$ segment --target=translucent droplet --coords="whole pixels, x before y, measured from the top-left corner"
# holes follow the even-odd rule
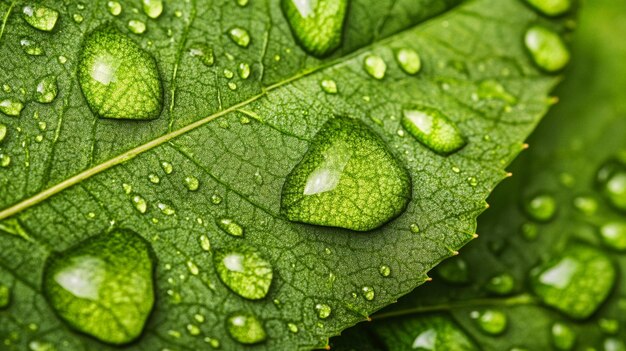
[[[192,261],[190,260],[186,262],[186,265],[189,271],[192,275],[197,275],[199,274],[199,270],[198,266]]]
[[[386,277],[390,276],[391,272],[391,268],[390,267],[386,265],[381,265],[379,269],[379,274],[380,272],[381,276]]]
[[[230,70],[228,69],[224,69],[223,73],[225,78],[230,79],[232,79],[234,77],[234,73]]]
[[[121,4],[117,1],[108,1],[107,4],[107,8],[110,14],[114,16],[116,16],[120,15],[123,9]]]
[[[263,257],[259,251],[252,247],[248,246],[240,246],[229,249],[216,251],[213,257],[216,270],[221,281],[235,293],[247,299],[256,300],[264,298],[267,294],[271,285],[273,276],[273,270],[270,262]]]
[[[218,227],[227,233],[233,236],[240,237],[244,236],[244,228],[236,222],[233,220],[229,218],[223,218],[216,221]]]
[[[11,163],[11,158],[9,155],[5,154],[0,154],[0,167],[4,167],[4,168],[8,167]]]
[[[220,348],[221,343],[220,342],[218,339],[209,337],[205,337],[204,340],[207,343],[214,349],[216,349]]]
[[[203,250],[208,252],[211,250],[211,246],[209,238],[205,235],[201,235],[199,239],[199,241],[200,245]]]
[[[319,0],[315,1],[287,0],[281,0],[281,7],[297,43],[308,53],[318,57],[327,56],[339,47],[341,43],[344,21],[348,4],[348,0]]]
[[[52,31],[54,28],[58,19],[59,15],[58,11],[41,5],[34,5],[30,6],[25,6],[23,9],[23,16],[27,23],[31,25],[32,27],[42,31]]]
[[[488,280],[487,284],[485,285],[485,289],[489,292],[498,295],[506,295],[512,293],[515,287],[515,279],[511,274],[507,273],[503,273],[494,276]]]
[[[615,220],[605,224],[600,227],[600,233],[604,244],[613,249],[620,251],[626,250],[626,222],[622,220]]]
[[[143,214],[144,213],[147,211],[147,203],[145,199],[138,195],[134,195],[131,200],[136,210]]]
[[[75,23],[79,24],[83,22],[84,18],[82,15],[76,13],[72,15],[72,19],[73,19]]]
[[[229,82],[228,85],[229,89],[233,90],[233,91],[237,89],[237,84],[233,82]]]
[[[149,181],[154,184],[159,184],[160,182],[160,177],[159,179],[158,175],[151,173],[148,177]]]
[[[175,210],[174,208],[167,204],[163,203],[158,203],[157,206],[161,211],[164,214],[169,216],[170,215],[174,215],[176,211]]]
[[[330,306],[326,304],[320,303],[319,303],[315,305],[315,309],[318,317],[321,319],[327,319],[330,315],[332,312],[332,310]]]
[[[316,135],[303,159],[288,175],[282,190],[281,211],[292,221],[364,231],[372,230],[381,226],[403,212],[411,196],[411,187],[410,178],[404,166],[394,157],[380,137],[358,120],[340,117],[329,120]]]
[[[455,257],[444,261],[436,267],[436,272],[445,282],[453,284],[464,284],[469,282],[469,270],[467,262],[463,259],[459,257]]]
[[[557,322],[552,325],[551,329],[552,343],[554,347],[558,350],[563,350],[565,351],[570,350],[573,348],[576,341],[576,335],[573,329],[568,325],[561,322]]]
[[[247,48],[249,45],[251,40],[250,36],[248,32],[245,28],[239,27],[232,27],[228,32],[229,36],[234,43],[241,47]]]
[[[141,48],[133,41],[110,25],[103,25],[90,32],[84,41],[79,63],[79,82],[83,93],[92,111],[100,117],[118,119],[153,119],[159,116],[163,105],[163,91],[160,77],[156,62],[152,56]]]
[[[442,113],[438,110],[421,106],[415,109],[403,111],[402,124],[407,131],[421,143],[438,154],[447,155],[456,152],[466,145],[466,141],[458,127]]]
[[[13,116],[15,117],[20,116],[21,112],[24,107],[23,103],[20,101],[15,99],[9,98],[10,99],[5,99],[1,101],[0,102],[0,112],[1,112],[9,116]]]
[[[143,10],[146,15],[151,18],[155,19],[159,17],[163,11],[163,1],[161,0],[142,0]]]
[[[526,240],[531,241],[535,240],[537,238],[538,234],[538,229],[537,225],[533,223],[527,222],[528,223],[523,223],[520,228],[521,229],[521,233]]]
[[[619,321],[616,319],[605,318],[601,318],[598,322],[598,324],[600,328],[604,333],[609,334],[617,334],[619,330]]]
[[[1,124],[0,122],[0,142],[2,142],[5,138],[7,134],[7,126],[5,124]]]
[[[599,206],[597,200],[592,197],[588,196],[579,196],[574,199],[573,203],[575,208],[580,212],[586,215],[593,215],[597,210]]]
[[[375,292],[373,288],[368,286],[364,286],[363,288],[362,286],[361,292],[363,296],[366,300],[371,301],[375,298]]]
[[[524,41],[527,49],[536,65],[548,72],[557,72],[564,68],[570,61],[570,54],[569,50],[558,33],[539,25],[534,25],[527,30]]]
[[[57,81],[56,77],[52,76],[47,76],[40,80],[38,84],[37,84],[35,96],[36,100],[41,103],[50,103],[56,98],[58,91]]]
[[[415,234],[419,233],[420,231],[419,225],[415,223],[412,223],[409,227],[410,231]]]
[[[128,21],[128,27],[131,32],[137,34],[141,34],[145,32],[146,30],[146,25],[144,21],[134,19]]]
[[[38,43],[29,38],[24,38],[20,40],[20,44],[24,52],[29,55],[34,56],[40,56],[44,54],[44,51],[42,46]]]
[[[188,332],[191,336],[195,336],[200,335],[201,331],[199,327],[197,325],[191,324],[187,324],[186,328]]]
[[[547,262],[531,270],[531,288],[543,303],[560,311],[571,318],[579,320],[587,318],[596,311],[609,294],[615,282],[616,276],[616,270],[610,259],[602,252],[591,247],[583,245],[573,245],[566,249],[562,254]]]
[[[336,94],[338,91],[337,86],[335,81],[331,79],[325,79],[320,82],[320,85],[323,91],[329,94]]]
[[[190,176],[189,176],[184,179],[185,185],[189,191],[196,191],[199,187],[199,181],[196,177]]]
[[[623,341],[617,338],[611,337],[604,339],[603,346],[603,351],[626,351],[626,343]]]
[[[267,338],[265,330],[260,320],[255,316],[246,312],[238,312],[229,316],[226,323],[227,330],[232,338],[236,341],[243,344],[254,344],[262,342]]]
[[[571,0],[526,0],[529,4],[539,11],[548,16],[556,16],[561,15],[570,10],[571,6]]]
[[[11,298],[11,291],[9,287],[3,284],[0,284],[0,309],[4,309],[5,308],[10,304]]]
[[[215,194],[211,196],[211,202],[216,205],[220,204],[223,200],[222,197],[216,194]]]
[[[242,79],[246,79],[250,76],[251,72],[250,65],[247,63],[243,62],[241,63],[240,63],[237,70],[238,72],[239,77]]]
[[[164,162],[161,162],[161,167],[165,173],[169,175],[170,174],[173,172],[173,166],[170,162],[166,161],[162,161]]]
[[[518,100],[515,96],[511,94],[498,82],[494,80],[485,80],[480,83],[478,89],[477,93],[478,97],[485,100],[489,100],[498,99],[503,101],[509,104],[516,104]]]
[[[603,194],[615,208],[626,212],[626,166],[620,162],[610,160],[601,166],[597,173],[597,182],[600,189]]]
[[[369,54],[364,59],[363,66],[366,72],[372,77],[379,80],[384,78],[386,71],[387,67],[385,62],[379,55]]]
[[[298,333],[299,330],[297,325],[293,323],[288,323],[287,325],[290,332],[294,333]]]
[[[417,74],[421,69],[421,59],[418,53],[414,49],[402,48],[404,49],[396,50],[395,57],[399,65],[403,71],[410,75]]]
[[[502,334],[505,330],[508,323],[508,319],[505,313],[498,310],[488,309],[481,311],[474,311],[470,313],[470,317],[475,320],[477,324],[484,333],[492,335],[497,335]]]
[[[214,52],[212,48],[205,44],[194,44],[190,49],[190,55],[193,57],[197,57],[205,66],[209,67],[214,65],[215,60],[214,56]]]
[[[529,217],[534,220],[540,222],[544,222],[548,221],[552,219],[556,213],[557,207],[556,199],[552,195],[546,194],[540,194],[531,198],[525,202],[524,208]]]
[[[61,253],[53,254],[46,262],[43,280],[43,291],[56,314],[72,328],[92,336],[104,342],[115,344],[124,344],[132,341],[140,335],[154,304],[153,267],[150,245],[136,233],[126,230],[118,230],[93,237]]]
[[[236,2],[238,6],[243,7],[247,6],[249,2],[249,0],[235,0],[235,2]]]

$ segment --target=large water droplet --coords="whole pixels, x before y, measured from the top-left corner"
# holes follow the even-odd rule
[[[364,231],[372,230],[379,227],[403,212],[411,197],[411,187],[410,178],[406,170],[387,148],[384,142],[372,131],[358,120],[341,117],[330,119],[316,135],[303,159],[288,176],[282,189],[281,211],[292,221]]]
[[[244,228],[236,222],[233,220],[229,218],[224,218],[216,220],[216,223],[220,229],[233,236],[240,237],[244,236]]]
[[[475,320],[480,329],[487,334],[493,335],[497,335],[502,334],[505,330],[508,323],[508,319],[505,313],[501,311],[492,309],[488,309],[483,311],[474,311],[470,313],[470,317]]]
[[[159,17],[163,11],[163,1],[161,0],[142,0],[142,5],[144,13],[149,17],[155,19]]]
[[[455,257],[447,260],[438,265],[436,269],[437,274],[445,281],[452,284],[464,284],[469,282],[469,271],[468,266],[466,261],[459,257]]]
[[[556,213],[557,208],[557,204],[555,199],[552,195],[546,194],[540,194],[531,198],[524,204],[524,208],[529,217],[535,221],[544,222],[548,221],[552,219]]]
[[[9,287],[3,284],[0,284],[0,309],[4,309],[5,308],[10,304],[11,296],[11,291]]]
[[[606,298],[614,285],[616,273],[614,265],[608,257],[602,252],[590,247],[581,245],[576,245],[568,248],[560,255],[552,260],[537,267],[531,271],[531,286],[536,295],[547,305],[555,308],[574,319],[585,319],[595,311]]]
[[[254,344],[262,342],[266,339],[267,336],[264,328],[260,320],[255,316],[246,312],[238,312],[229,316],[226,323],[227,330],[233,339],[243,344]]]
[[[607,246],[612,248],[616,250],[622,251],[626,250],[626,222],[621,220],[615,220],[617,221],[612,221],[605,224],[600,227],[600,233],[603,241]]]
[[[365,57],[363,62],[363,66],[366,72],[372,77],[379,80],[384,78],[386,71],[387,67],[385,62],[379,55],[370,54]]]
[[[576,335],[573,329],[568,325],[561,322],[557,322],[552,325],[551,331],[552,339],[552,343],[557,350],[569,351],[573,348],[576,341]]]
[[[343,29],[344,21],[348,4],[348,0],[281,0],[281,7],[297,43],[308,53],[318,57],[322,57],[331,53],[340,46]]]
[[[48,76],[41,79],[37,85],[36,90],[35,96],[37,101],[41,103],[50,103],[56,98],[58,91],[57,81],[56,77],[52,76]]]
[[[97,28],[86,36],[79,62],[79,82],[87,103],[95,114],[103,118],[126,119],[153,119],[158,117],[161,111],[163,103],[163,91],[159,73],[155,59],[130,39],[110,25],[104,25]]]
[[[320,303],[319,303],[315,305],[315,310],[319,319],[327,319],[330,315],[332,312],[332,310],[330,306],[326,304]]]
[[[539,11],[548,16],[557,16],[565,13],[570,10],[571,6],[571,0],[526,0],[529,4]]]
[[[450,120],[442,113],[438,110],[421,106],[414,109],[404,110],[403,115],[402,124],[406,130],[420,142],[435,152],[443,155],[447,155],[456,152],[466,145],[465,139],[458,128],[455,123]]]
[[[33,27],[40,30],[45,31],[52,31],[54,28],[58,19],[59,15],[58,11],[41,5],[35,5],[31,6],[25,6],[23,9],[23,16],[27,23]]]
[[[125,344],[137,338],[141,333],[154,302],[153,269],[151,249],[146,241],[135,233],[127,230],[118,230],[91,238],[61,253],[53,254],[46,262],[43,280],[43,290],[51,306],[58,315],[73,328],[108,343],[115,344]]]
[[[0,112],[1,112],[9,116],[13,116],[15,117],[20,116],[21,112],[24,107],[23,103],[20,101],[15,99],[9,98],[10,99],[5,99],[1,101],[0,102]]]
[[[421,59],[418,53],[412,49],[404,48],[399,50],[395,52],[395,57],[398,63],[402,70],[408,74],[412,75],[418,73],[421,69]]]
[[[570,54],[569,50],[558,33],[539,25],[534,25],[527,30],[524,41],[527,48],[534,62],[542,69],[548,72],[557,72],[564,68],[569,62],[570,58]]]
[[[217,250],[213,257],[216,270],[221,281],[233,291],[244,298],[255,300],[264,298],[268,293],[273,277],[273,272],[271,264],[263,257],[259,251],[254,248],[247,246],[239,246],[234,248],[222,250]]]
[[[240,27],[232,27],[228,32],[229,36],[234,43],[241,47],[247,48],[249,45],[251,40],[249,32],[244,28]]]

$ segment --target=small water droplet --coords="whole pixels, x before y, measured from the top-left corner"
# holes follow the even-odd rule
[[[186,328],[188,332],[191,336],[196,336],[200,335],[201,331],[199,327],[197,325],[191,324],[187,324]]]
[[[111,15],[116,16],[120,15],[123,9],[121,4],[117,1],[108,1],[107,4],[107,9]]]
[[[199,181],[196,177],[190,176],[189,176],[184,179],[185,183],[186,188],[191,191],[196,191],[199,187]]]
[[[368,286],[364,286],[363,288],[362,286],[361,292],[364,298],[368,301],[372,301],[375,297],[375,292],[373,288]]]
[[[571,6],[571,0],[526,0],[529,4],[539,11],[548,16],[557,16],[561,15],[570,10]]]
[[[158,203],[157,206],[161,211],[164,214],[169,216],[170,215],[174,215],[175,213],[175,209],[169,205],[164,203]]]
[[[149,17],[153,19],[155,19],[159,17],[163,11],[163,1],[161,0],[142,0],[143,10],[145,14]]]
[[[58,91],[57,81],[56,77],[52,76],[48,76],[41,79],[37,85],[36,92],[35,96],[37,101],[41,103],[50,103],[56,98]]]
[[[230,70],[228,69],[224,69],[223,73],[225,78],[230,79],[232,79],[234,77],[234,73]]]
[[[212,48],[205,44],[195,44],[191,47],[189,52],[190,56],[199,58],[202,63],[206,66],[209,67],[214,65],[215,60],[214,56],[214,52]]]
[[[537,238],[538,234],[538,228],[536,224],[528,222],[521,224],[520,230],[522,235],[525,239],[529,241],[533,241]]]
[[[293,323],[288,323],[287,325],[290,332],[294,333],[298,333],[299,330],[297,325]]]
[[[579,196],[573,199],[573,203],[574,207],[581,213],[589,216],[594,214],[598,210],[599,205],[596,199],[590,196]]]
[[[478,181],[476,177],[471,176],[467,178],[467,181],[470,186],[475,187],[478,185]]]
[[[159,179],[158,175],[152,173],[148,175],[148,177],[149,181],[154,184],[159,184],[160,182],[160,177]]]
[[[3,284],[0,284],[0,309],[4,309],[5,308],[10,304],[11,298],[11,291],[9,287]]]
[[[201,247],[203,250],[208,252],[211,250],[211,246],[209,238],[205,235],[201,235],[199,238],[199,242]]]
[[[381,276],[386,277],[390,276],[391,272],[391,268],[389,266],[385,265],[381,265],[379,269],[379,274],[380,272]]]
[[[323,91],[329,94],[336,94],[338,91],[338,89],[335,81],[331,79],[325,79],[320,82],[320,85]]]
[[[5,154],[0,154],[0,167],[4,167],[4,168],[8,167],[11,163],[11,158],[9,155]]]
[[[262,185],[263,183],[263,178],[260,172],[261,171],[257,169],[254,175],[254,182],[258,185]]]
[[[251,72],[250,64],[243,62],[239,64],[238,69],[238,74],[241,79],[246,79],[250,76]]]
[[[131,201],[136,209],[138,211],[143,214],[147,211],[147,203],[145,199],[138,195],[136,195],[132,197]]]
[[[498,295],[507,295],[513,292],[515,285],[515,279],[511,274],[507,273],[503,273],[494,276],[488,280],[484,288],[489,292]]]
[[[418,53],[412,49],[404,48],[396,51],[395,57],[398,63],[402,70],[408,74],[413,75],[418,73],[421,69],[421,59]]]
[[[81,14],[75,13],[77,14],[73,14],[72,17],[75,23],[79,24],[83,22],[84,18]]]
[[[244,228],[236,222],[233,220],[229,218],[223,218],[216,221],[218,227],[227,233],[233,236],[240,237],[244,236]]]
[[[273,277],[273,270],[271,265],[261,254],[258,250],[249,246],[241,246],[225,250],[217,250],[213,257],[216,270],[221,281],[233,291],[244,298],[255,300],[264,298],[268,293]]]
[[[596,177],[598,186],[603,194],[615,208],[624,211],[626,210],[626,166],[620,162],[613,160],[609,160],[602,165],[599,169]]]
[[[332,311],[331,307],[329,305],[321,303],[319,303],[315,305],[315,309],[318,317],[321,319],[327,319],[330,315]]]
[[[28,347],[30,351],[57,351],[57,349],[52,343],[41,341],[34,340],[34,341],[29,342]]]
[[[24,52],[29,55],[34,56],[40,56],[44,54],[44,51],[42,46],[38,43],[29,38],[24,38],[20,40],[20,44]]]
[[[259,343],[265,340],[267,336],[264,328],[260,320],[255,316],[246,312],[238,312],[229,316],[226,323],[227,329],[230,335],[234,340],[243,344],[254,344]]]
[[[234,91],[235,90],[237,89],[237,84],[233,82],[229,82],[228,85],[229,89]]]
[[[603,346],[603,351],[626,351],[626,343],[623,341],[617,338],[611,337],[604,339]]]
[[[505,313],[498,310],[488,309],[483,311],[474,311],[470,313],[470,317],[475,320],[477,324],[484,333],[492,335],[497,335],[502,334],[505,330],[508,323],[508,319]]]
[[[5,124],[1,124],[0,122],[0,142],[2,142],[5,138],[7,134],[7,126]]]
[[[534,196],[524,203],[524,208],[528,216],[532,219],[539,222],[546,222],[552,219],[556,213],[557,207],[556,199],[552,195],[546,194],[541,194]]]
[[[619,321],[616,319],[605,318],[601,318],[598,322],[598,324],[603,333],[608,334],[617,334],[619,330]]]
[[[517,104],[517,98],[511,94],[498,82],[494,80],[485,80],[480,83],[478,88],[477,95],[480,98],[486,100],[498,99],[503,101],[509,104]]]
[[[386,71],[387,67],[385,61],[379,56],[374,54],[370,54],[365,57],[363,62],[363,66],[366,72],[372,77],[379,80],[384,78]]]
[[[161,162],[161,167],[165,173],[169,175],[170,174],[173,172],[173,166],[170,162],[166,161],[162,161],[164,162]]]
[[[573,348],[576,341],[576,335],[573,329],[568,325],[562,322],[557,322],[552,325],[551,329],[552,343],[557,350],[563,350],[565,351],[570,350]]]
[[[559,34],[545,27],[538,25],[534,25],[527,30],[524,41],[527,49],[536,65],[547,72],[557,72],[564,68],[570,61],[570,54],[569,50]]]
[[[461,149],[466,145],[466,141],[455,123],[450,120],[442,113],[438,110],[421,106],[414,109],[403,111],[402,126],[420,142],[435,152],[444,155],[448,155]]]
[[[190,260],[186,262],[186,265],[189,271],[192,275],[197,275],[199,274],[199,270],[198,266],[192,261]]]
[[[211,202],[216,205],[219,205],[223,200],[221,196],[216,194],[215,194],[211,196]]]
[[[43,289],[48,301],[56,314],[72,328],[92,336],[104,342],[115,344],[124,344],[136,339],[141,333],[154,304],[153,266],[150,245],[136,233],[126,230],[118,230],[90,238],[63,252],[53,254],[46,262],[43,280]]]
[[[241,7],[244,7],[248,5],[249,1],[250,0],[235,0],[236,4]]]
[[[132,191],[132,185],[125,183],[124,184],[123,182],[122,187],[126,195],[130,194]]]
[[[415,234],[419,233],[420,231],[419,225],[415,223],[412,223],[409,227],[410,231]]]
[[[250,35],[246,29],[241,27],[232,27],[228,32],[229,36],[234,43],[241,47],[247,48],[249,45],[251,40]]]
[[[601,237],[605,245],[613,249],[620,251],[626,250],[626,222],[622,220],[615,220],[605,224],[600,227],[600,231]]]
[[[194,318],[198,323],[204,323],[205,321],[205,316],[201,314],[196,314],[195,313]]]
[[[140,20],[133,19],[128,21],[128,27],[131,32],[135,34],[141,34],[145,32],[146,30],[146,23]]]
[[[42,31],[52,31],[54,28],[58,19],[59,15],[58,11],[41,5],[34,5],[30,6],[25,6],[23,9],[23,16],[27,23],[32,26],[32,27]]]
[[[204,340],[207,343],[213,348],[216,349],[220,348],[220,342],[218,339],[209,337],[205,337]]]

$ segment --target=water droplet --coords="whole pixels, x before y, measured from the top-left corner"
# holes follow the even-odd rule
[[[380,272],[381,276],[386,277],[390,276],[391,272],[391,268],[390,267],[386,265],[381,265],[379,269],[379,274]]]
[[[3,284],[0,284],[0,309],[4,309],[5,308],[10,304],[11,296],[11,291],[9,287]]]
[[[143,10],[145,14],[149,17],[153,19],[155,19],[159,17],[163,11],[163,1],[161,0],[142,0]]]
[[[307,0],[303,1],[299,0],[281,0],[281,6],[296,41],[305,51],[312,55],[319,57],[327,56],[340,46],[346,12],[348,4],[348,0],[319,0],[315,1]]]
[[[528,241],[532,241],[536,239],[538,235],[538,229],[537,225],[533,223],[527,222],[528,223],[523,223],[520,228],[522,236]]]
[[[329,317],[332,311],[331,307],[330,306],[326,304],[319,303],[315,305],[315,309],[318,317],[321,319],[325,319]]]
[[[403,112],[402,124],[407,131],[421,143],[438,154],[447,155],[456,152],[466,145],[466,141],[455,123],[450,120],[442,113],[438,110],[420,106],[415,109],[407,110]]]
[[[596,199],[592,197],[588,196],[578,196],[573,200],[573,204],[576,209],[583,214],[588,215],[593,215],[597,210],[599,205]]]
[[[150,54],[140,48],[137,44],[110,25],[104,25],[97,28],[88,34],[83,44],[83,50],[80,57],[79,72],[79,80],[82,91],[92,111],[101,118],[127,119],[153,119],[159,116],[163,103],[163,90],[156,62]]]
[[[205,44],[194,44],[190,49],[190,54],[192,57],[196,57],[200,59],[200,60],[205,66],[209,67],[214,65],[215,60],[214,56],[214,52],[212,48]]]
[[[185,184],[188,190],[193,191],[197,190],[199,187],[199,181],[196,177],[190,176],[189,176],[185,178]]]
[[[222,282],[237,294],[245,298],[255,300],[264,298],[268,293],[273,277],[273,270],[270,262],[265,259],[258,250],[249,246],[240,246],[225,250],[217,250],[213,257],[217,273]]]
[[[244,228],[236,222],[233,220],[229,218],[223,218],[216,221],[218,227],[227,233],[233,236],[240,237],[244,236]]]
[[[157,206],[161,211],[164,214],[169,216],[170,215],[174,215],[175,213],[175,209],[169,205],[164,203],[158,203]]]
[[[542,69],[548,72],[556,72],[561,70],[569,63],[570,57],[570,52],[558,33],[539,25],[534,25],[528,29],[525,35],[525,44],[534,62]]]
[[[498,310],[488,309],[483,311],[474,311],[470,313],[470,317],[476,321],[481,330],[487,334],[493,335],[497,335],[502,334],[505,330],[508,323],[508,319],[505,313]]]
[[[605,224],[600,227],[600,233],[603,241],[605,245],[616,250],[622,251],[626,250],[626,222],[621,220],[615,220],[617,221],[612,221]]]
[[[128,27],[131,32],[135,34],[141,34],[145,32],[146,30],[146,25],[144,21],[138,20],[133,19],[128,21]]]
[[[21,101],[10,98],[11,99],[5,99],[1,101],[0,102],[0,112],[1,112],[9,116],[16,116],[14,117],[20,116],[21,112],[24,107],[23,103]]]
[[[141,333],[154,304],[153,267],[151,249],[146,241],[135,233],[127,230],[119,230],[93,237],[61,253],[54,253],[46,262],[43,280],[43,289],[50,304],[59,317],[68,323],[70,327],[92,336],[104,342],[115,344],[124,344],[136,339]]]
[[[9,155],[5,154],[0,154],[0,167],[4,167],[4,168],[8,167],[11,163],[11,158]]]
[[[195,313],[194,318],[198,323],[204,323],[205,321],[205,316],[201,314],[196,314]]]
[[[570,10],[571,6],[571,0],[526,0],[529,4],[539,11],[548,16],[556,16],[561,15]]]
[[[320,82],[320,85],[323,91],[329,94],[336,94],[338,91],[337,86],[335,81],[331,79],[325,79]]]
[[[229,36],[234,43],[241,47],[247,48],[249,46],[251,39],[249,33],[245,28],[239,27],[232,27],[228,32]]]
[[[517,98],[511,94],[498,82],[494,80],[484,80],[479,85],[477,94],[479,98],[487,100],[496,99],[502,100],[509,104],[517,104]]]
[[[136,209],[138,211],[143,214],[147,211],[147,203],[145,199],[138,195],[136,195],[132,197],[131,201]]]
[[[205,235],[201,235],[199,239],[200,245],[203,250],[208,252],[211,250],[211,246],[209,238]]]
[[[32,26],[32,27],[42,31],[52,31],[54,28],[58,19],[59,15],[58,11],[44,6],[38,5],[34,5],[32,6],[25,6],[23,9],[23,16],[27,23]]]
[[[209,337],[205,337],[204,340],[207,343],[213,348],[216,349],[220,348],[220,341],[217,339]]]
[[[251,72],[250,65],[247,63],[242,62],[242,63],[239,64],[238,69],[238,74],[241,79],[246,79],[250,76]]]
[[[303,159],[291,172],[287,178],[283,187],[281,203],[281,211],[292,221],[364,231],[372,230],[381,226],[403,212],[411,196],[411,187],[410,178],[405,168],[387,148],[385,143],[377,135],[357,119],[338,117],[329,120],[316,135]]]
[[[409,226],[409,230],[413,233],[416,234],[420,232],[419,224],[413,223]]]
[[[151,173],[148,177],[149,181],[154,184],[159,184],[160,182],[160,177],[159,179],[158,175]]]
[[[44,54],[43,48],[40,44],[35,42],[31,39],[27,38],[24,38],[20,40],[20,44],[24,52],[29,55],[34,56],[40,56]]]
[[[107,4],[107,8],[110,14],[114,16],[117,16],[121,14],[122,10],[123,9],[121,4],[117,1],[108,1]]]
[[[299,330],[297,325],[293,323],[288,323],[287,325],[290,332],[294,333],[298,333]]]
[[[125,183],[124,184],[123,182],[122,187],[126,195],[130,194],[132,191],[132,185]]]
[[[235,0],[235,2],[236,2],[238,6],[243,7],[247,6],[249,2],[249,0]]]
[[[2,142],[5,138],[7,134],[7,126],[5,124],[1,124],[0,122],[0,142]]]
[[[197,326],[193,324],[187,324],[186,328],[188,332],[191,336],[196,336],[200,334],[201,332],[200,328]]]
[[[604,163],[597,172],[597,182],[600,189],[603,194],[613,206],[622,211],[626,211],[626,166],[618,161],[611,160]]]
[[[361,292],[364,298],[368,301],[372,301],[375,297],[375,292],[373,288],[368,286],[364,286],[363,288],[362,286]]]
[[[565,250],[561,255],[531,270],[531,288],[544,304],[555,308],[570,317],[576,319],[585,319],[593,313],[607,297],[615,282],[616,272],[612,262],[604,253],[588,246],[574,245]]]
[[[619,321],[616,319],[601,318],[598,322],[598,324],[600,328],[604,333],[609,334],[617,334],[619,330]]]
[[[606,351],[626,351],[626,344],[622,340],[615,338],[610,337],[612,338],[606,338],[603,343],[603,350]]]
[[[78,14],[73,14],[72,17],[75,23],[79,24],[83,22],[84,18],[82,15]]]
[[[562,350],[566,351],[572,349],[576,341],[576,335],[573,329],[568,325],[561,322],[557,322],[552,325],[551,331],[552,339],[552,343],[557,350]]]
[[[556,199],[552,195],[546,194],[540,194],[531,198],[524,203],[524,208],[528,216],[532,219],[539,222],[546,222],[552,219],[556,213],[557,207]]]
[[[37,101],[41,103],[50,103],[56,98],[58,91],[57,81],[56,77],[52,76],[47,76],[40,80],[38,84],[37,84],[35,96]]]
[[[363,62],[363,66],[366,72],[372,77],[379,80],[384,78],[386,71],[387,67],[385,62],[379,55],[370,54],[365,57]]]
[[[467,178],[467,181],[470,186],[475,187],[478,185],[478,181],[476,177],[471,176]]]
[[[216,205],[218,205],[223,201],[222,197],[216,194],[215,194],[211,196],[211,202]]]
[[[192,275],[197,275],[199,274],[199,270],[198,266],[192,261],[190,260],[186,262],[186,265],[189,271]]]
[[[421,59],[418,53],[412,49],[404,48],[396,51],[395,57],[398,63],[402,70],[408,74],[413,75],[418,73],[421,69]]]
[[[237,89],[237,84],[233,82],[229,82],[228,85],[229,89],[233,90],[233,91]]]
[[[238,312],[229,316],[226,323],[228,332],[233,339],[243,344],[254,344],[262,342],[266,339],[266,332],[260,320],[255,316],[246,312]]]
[[[223,73],[225,78],[230,79],[234,77],[234,73],[230,70],[228,69],[224,69]]]
[[[515,279],[511,274],[507,273],[503,273],[494,276],[488,280],[484,288],[489,292],[498,295],[507,295],[513,292],[515,285]]]
[[[469,271],[468,266],[466,261],[459,257],[455,257],[444,261],[437,266],[436,271],[441,278],[448,283],[455,284],[464,284],[469,282]]]

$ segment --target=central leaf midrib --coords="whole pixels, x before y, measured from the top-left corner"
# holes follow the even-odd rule
[[[167,133],[157,138],[122,153],[106,161],[85,170],[65,180],[34,195],[5,208],[0,213],[0,220],[4,220],[44,201],[60,192],[111,168],[130,160],[143,153],[151,150],[163,144],[198,128],[220,117],[236,111],[262,98],[272,91],[320,71],[342,64],[370,50],[374,47],[383,45],[426,23],[431,22],[447,14],[459,6],[454,6],[449,9],[418,24],[407,28],[381,40],[373,42],[348,54],[313,68],[302,71],[295,75],[279,82],[263,88],[262,92],[228,108],[220,111],[173,131]]]

